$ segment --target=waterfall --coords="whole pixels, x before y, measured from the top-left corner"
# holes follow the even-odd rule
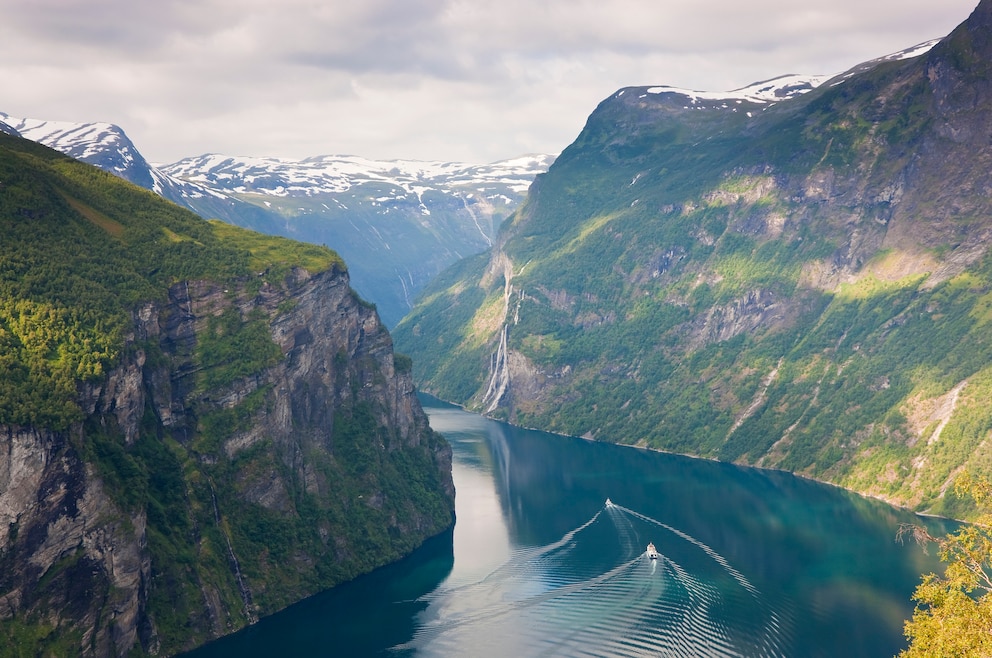
[[[495,410],[505,394],[510,382],[510,378],[508,366],[507,341],[509,326],[505,321],[502,326],[499,345],[491,361],[491,378],[482,403],[487,405],[484,413],[488,414]]]
[[[459,194],[457,197],[462,203],[465,210],[472,219],[476,227],[485,241],[488,247],[493,247],[493,242],[488,233],[483,228],[476,213],[471,207],[465,197]]]
[[[508,341],[510,305],[513,292],[512,280],[513,276],[512,264],[506,256],[501,253],[504,279],[504,303],[499,342],[496,351],[491,358],[491,376],[486,392],[482,399],[485,409],[484,413],[489,414],[497,408],[510,385],[509,358],[507,345]],[[514,320],[518,320],[519,308],[518,304]]]
[[[215,523],[227,542],[229,563],[241,596],[244,607],[244,612],[249,624],[254,624],[259,620],[254,611],[251,592],[243,578],[239,563],[235,554],[229,533],[222,523],[212,482],[208,483],[212,500]]]

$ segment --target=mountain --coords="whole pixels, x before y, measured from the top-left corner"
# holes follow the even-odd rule
[[[348,156],[319,156],[301,160],[204,155],[161,166],[150,165],[119,126],[107,123],[77,123],[18,118],[0,113],[0,131],[6,124],[14,133],[38,142],[135,183],[201,215],[266,233],[334,247],[348,262],[354,287],[376,304],[387,325],[393,325],[412,308],[412,299],[435,274],[460,258],[488,249],[499,225],[521,201],[535,175],[546,170],[554,158],[546,155],[527,156],[484,165],[444,162],[406,161],[377,161]]]
[[[123,131],[115,125],[106,123],[79,123],[18,119],[0,112],[0,121],[12,128],[14,134],[46,145],[69,156],[101,168],[150,190],[155,182],[153,170]]]
[[[404,161],[377,161],[351,156],[320,156],[298,160],[207,155],[186,159],[162,168],[171,178],[197,184],[267,213],[268,221],[252,223],[254,229],[336,248],[349,264],[355,288],[374,301],[387,325],[393,325],[411,309],[413,298],[433,276],[458,259],[490,248],[497,228],[522,199],[535,175],[546,170],[553,156],[529,156],[483,165],[446,162]],[[241,210],[220,218],[243,225]]]
[[[393,333],[400,349],[414,358],[416,379],[423,390],[515,423],[585,437],[797,472],[921,510],[965,515],[960,503],[943,493],[961,468],[992,474],[987,442],[992,426],[992,344],[988,337],[992,288],[992,0],[983,0],[969,19],[944,39],[875,60],[826,80],[807,79],[789,93],[775,93],[776,82],[726,94],[705,94],[654,86],[621,89],[597,106],[577,138],[533,184],[524,203],[503,226],[492,251],[460,262],[437,277]]]
[[[100,168],[159,195],[206,218],[220,218],[230,221],[232,216],[238,218],[239,222],[230,222],[249,228],[265,229],[271,219],[265,211],[200,185],[172,177],[146,160],[120,126],[103,122],[83,123],[22,118],[15,118],[0,111],[0,132],[5,124],[10,130],[4,131],[45,145],[76,159]]]
[[[218,221],[210,222],[109,174],[20,137],[0,135],[0,543],[0,655],[80,655],[173,654],[245,626],[293,602],[408,554],[427,538],[449,529],[454,517],[450,446],[431,429],[414,393],[409,359],[393,353],[391,338],[372,307],[352,290],[342,258],[329,249],[253,232]]]

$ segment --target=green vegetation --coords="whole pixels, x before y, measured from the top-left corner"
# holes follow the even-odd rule
[[[98,380],[118,360],[133,308],[139,301],[164,299],[168,285],[184,280],[209,279],[222,282],[244,279],[281,285],[290,263],[301,263],[312,272],[344,267],[339,257],[328,249],[265,236],[217,222],[209,223],[122,180],[27,141],[0,134],[0,232],[3,236],[0,268],[0,423],[61,429],[82,418],[75,401],[77,381]]]
[[[4,658],[24,658],[68,656],[77,654],[82,638],[82,632],[66,632],[62,629],[57,629],[39,619],[25,620],[15,618],[0,621],[0,636],[5,640],[0,646],[0,655]]]
[[[301,267],[311,272],[318,272],[334,268],[345,270],[344,261],[334,252],[328,248],[292,240],[276,238],[240,228],[217,220],[211,220],[209,223],[213,230],[214,235],[230,248],[248,252],[250,256],[249,267],[254,271],[269,270],[268,274],[277,280],[286,274],[291,267]]]
[[[480,409],[504,326],[520,396],[512,385],[496,414],[526,426],[803,473],[922,510],[946,512],[945,488],[960,466],[992,476],[992,461],[982,447],[992,426],[987,400],[992,391],[992,344],[987,337],[992,295],[992,259],[974,257],[965,268],[941,269],[987,233],[992,206],[981,193],[975,148],[948,140],[937,127],[934,91],[922,59],[881,63],[873,69],[784,103],[732,111],[689,109],[653,93],[614,95],[596,109],[579,137],[535,184],[523,206],[506,222],[496,253],[453,267],[430,286],[393,335],[399,348],[412,356],[419,386],[443,398]],[[951,52],[971,44],[962,34],[927,57],[949,57],[954,66],[979,66],[985,56],[961,57]],[[509,261],[513,274],[509,313],[502,317],[504,281],[491,275]],[[961,95],[961,126],[985,121]]]
[[[232,549],[253,594],[251,614],[274,612],[298,600],[302,594],[318,592],[407,554],[419,545],[421,534],[403,529],[404,519],[427,518],[440,529],[450,522],[449,502],[440,494],[441,483],[431,455],[441,437],[431,434],[419,449],[400,448],[398,438],[377,423],[373,407],[366,402],[336,416],[333,453],[312,447],[307,455],[320,483],[316,488],[304,484],[303,475],[288,468],[277,457],[280,449],[267,440],[229,457],[222,448],[223,440],[250,427],[252,415],[263,410],[265,390],[257,392],[232,409],[217,410],[201,418],[200,437],[187,446],[165,436],[149,408],[141,437],[130,447],[95,424],[86,426],[87,460],[94,464],[114,498],[130,511],[145,511],[154,585],[148,604],[164,649],[190,648],[192,639],[210,637],[203,620],[201,588],[217,593],[234,629],[250,622],[229,560]],[[278,491],[284,510],[276,511],[251,500],[251,491],[269,486],[275,477],[289,487]],[[383,452],[374,447],[381,442],[394,448]]]
[[[233,383],[236,379],[256,373],[277,362],[281,356],[281,351],[272,341],[268,325],[268,318],[260,311],[255,311],[247,321],[243,320],[237,310],[228,306],[219,316],[209,317],[205,331],[199,333],[196,348],[196,360],[202,369],[199,387],[204,391],[220,389]]]
[[[307,596],[409,553],[428,535],[451,525],[451,504],[435,460],[444,440],[428,429],[409,446],[398,429],[378,424],[389,412],[375,399],[335,406],[316,391],[304,404],[334,406],[325,413],[295,414],[293,437],[261,435],[260,426],[275,413],[275,387],[252,380],[284,357],[272,338],[272,320],[298,307],[291,294],[299,282],[292,268],[345,273],[344,262],[331,250],[204,220],[121,180],[32,143],[0,135],[0,424],[53,430],[62,457],[79,468],[70,484],[82,488],[92,472],[114,504],[104,518],[86,520],[134,534],[142,517],[151,572],[147,590],[149,619],[137,622],[154,630],[163,655],[194,647],[222,630],[232,631]],[[9,619],[0,622],[0,656],[76,654],[93,628],[81,628],[77,614],[94,614],[103,629],[120,595],[83,548],[63,556],[36,581],[20,560],[30,549],[17,542],[39,529],[13,525],[8,545],[0,548],[0,568],[6,586],[23,577],[33,596]],[[79,405],[81,383],[99,384],[126,358],[144,366],[144,408],[137,434],[126,436],[115,412],[87,415]],[[194,337],[134,336],[136,316],[148,302],[158,303],[163,327],[188,310],[169,304],[169,294],[183,296],[199,280],[211,294],[211,307],[198,312]],[[355,368],[382,383],[386,374],[371,356],[356,364],[345,351],[333,360],[342,382],[353,381]],[[164,426],[160,416],[162,403],[185,405],[186,424]],[[412,370],[412,359],[396,353],[391,366],[401,374]],[[205,613],[204,600],[211,601],[216,619]],[[371,307],[351,292],[359,310]]]
[[[432,286],[446,292],[437,294],[434,302],[422,312],[415,311],[401,322],[392,333],[397,345],[404,341],[403,335],[427,347],[411,354],[415,376],[423,377],[427,373],[437,373],[436,381],[425,389],[448,399],[467,399],[482,385],[488,353],[485,341],[489,334],[485,332],[480,340],[472,340],[471,335],[476,332],[472,321],[487,295],[478,285],[469,284],[464,286],[456,285],[454,281],[479,279],[486,264],[485,256],[475,256],[460,261],[433,281]],[[455,326],[467,339],[448,336],[447,330]],[[459,358],[449,358],[456,349]]]
[[[422,540],[417,533],[400,531],[403,520],[421,514],[443,528],[451,514],[443,497],[438,495],[440,481],[431,461],[431,449],[441,439],[433,434],[422,449],[399,449],[398,439],[377,423],[373,407],[363,402],[348,412],[337,412],[332,453],[312,448],[307,455],[320,483],[315,487],[305,485],[301,473],[294,473],[275,457],[280,449],[262,442],[229,458],[220,452],[213,463],[186,461],[185,479],[193,484],[191,494],[200,527],[212,529],[206,537],[217,554],[226,556],[228,539],[235,547],[241,566],[253,589],[255,605],[262,611],[278,610],[298,599],[300,592],[317,592],[410,552]],[[256,503],[246,502],[247,492],[271,482],[274,475],[290,486],[283,492],[285,512],[274,511]],[[236,601],[237,592],[232,581],[223,584]],[[375,447],[382,442],[395,448],[384,452]],[[223,520],[218,527],[215,514]]]
[[[964,525],[956,532],[941,538],[934,537],[919,527],[906,528],[922,543],[936,543],[941,560],[948,565],[942,577],[932,573],[924,576],[913,596],[916,606],[912,619],[905,623],[905,633],[911,644],[909,648],[899,654],[901,658],[979,658],[992,654],[992,557],[992,484],[987,480],[973,478],[966,474],[956,480],[953,497],[971,499],[967,507],[980,509],[981,515],[972,524]]]

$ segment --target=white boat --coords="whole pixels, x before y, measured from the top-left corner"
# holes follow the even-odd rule
[[[658,559],[659,555],[658,551],[653,543],[649,543],[647,546],[646,553],[648,558],[654,560]]]

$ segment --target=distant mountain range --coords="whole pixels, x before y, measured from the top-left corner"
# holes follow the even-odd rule
[[[783,77],[733,92],[707,93],[656,86],[622,88],[595,107],[580,135],[534,183],[521,207],[504,224],[492,250],[449,267],[428,286],[416,307],[392,332],[399,350],[411,356],[420,390],[522,426],[796,472],[922,510],[963,517],[968,505],[944,494],[961,469],[992,476],[988,445],[992,424],[992,340],[992,166],[992,0],[982,0],[970,18],[945,38],[879,58],[829,78]]]
[[[490,247],[499,224],[516,208],[536,174],[546,171],[555,156],[533,155],[482,165],[407,160],[378,161],[352,156],[318,156],[300,160],[208,154],[158,166],[148,162],[120,127],[107,123],[78,123],[19,118],[0,113],[0,130],[36,141],[117,175],[208,218],[216,218],[262,232],[330,246],[346,259],[354,288],[375,304],[387,325],[394,325],[412,306],[413,298],[434,275],[455,261]]]

